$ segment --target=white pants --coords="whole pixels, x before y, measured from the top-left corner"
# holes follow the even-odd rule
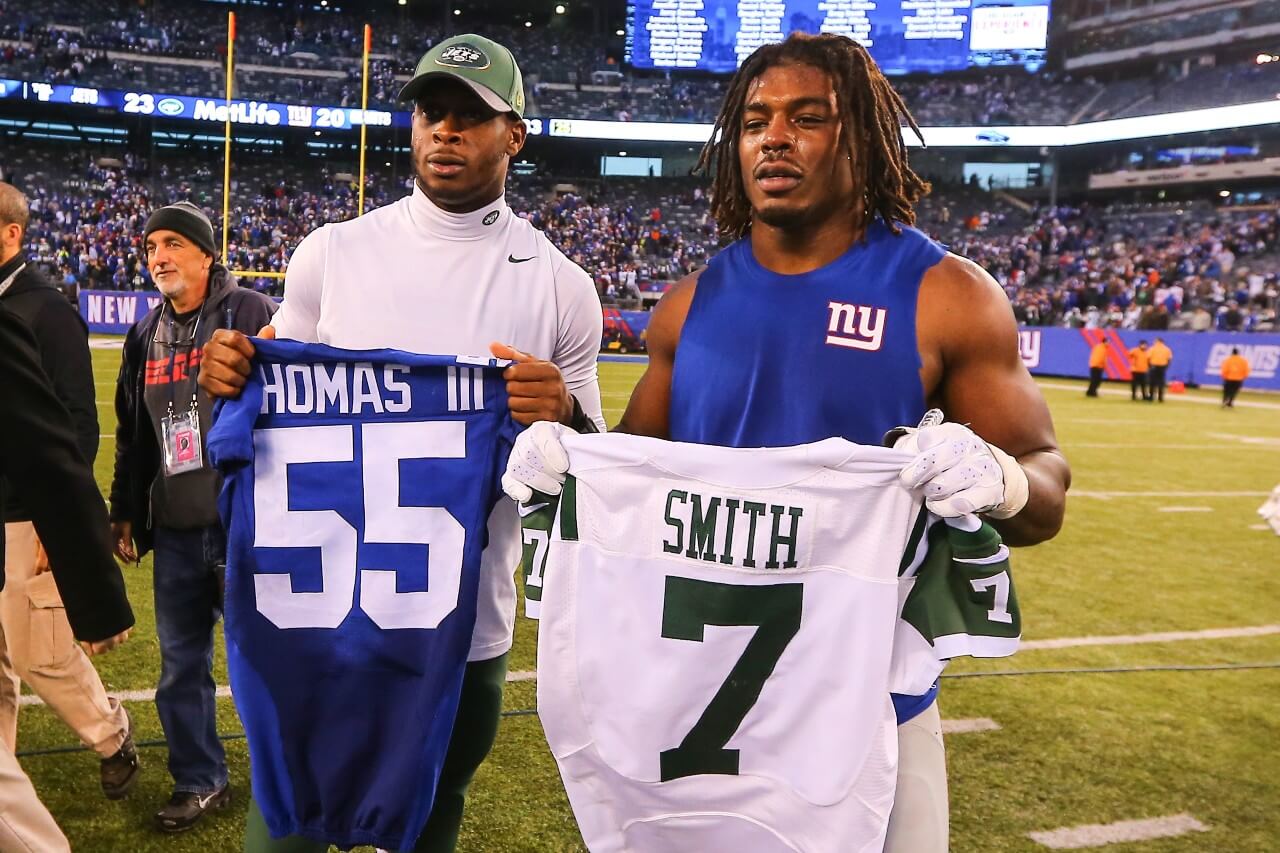
[[[890,818],[884,853],[947,853],[949,845],[949,811],[945,756],[938,704],[935,700],[925,711],[898,727],[899,759],[895,799]]]

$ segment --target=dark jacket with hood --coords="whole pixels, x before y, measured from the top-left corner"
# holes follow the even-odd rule
[[[144,404],[145,370],[149,346],[169,301],[165,300],[131,327],[126,337],[120,371],[117,381],[115,406],[117,419],[115,466],[110,495],[110,517],[113,522],[127,521],[131,524],[139,558],[152,548],[154,543],[150,494],[161,465],[161,451],[152,422]],[[201,350],[216,329],[229,328],[254,336],[269,322],[278,306],[268,297],[255,291],[239,287],[225,266],[215,263],[210,270],[209,294],[200,309],[199,337],[192,346]]]
[[[88,342],[88,328],[78,311],[24,254],[20,253],[0,267],[0,282],[5,281],[15,270],[22,269],[0,297],[0,303],[27,326],[35,338],[41,367],[48,378],[53,392],[70,414],[78,449],[91,468],[99,446],[99,430],[92,363]],[[16,489],[8,489],[0,509],[5,522],[27,521],[32,518]]]

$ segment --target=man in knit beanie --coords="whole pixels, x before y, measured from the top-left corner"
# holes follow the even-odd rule
[[[146,265],[164,300],[128,331],[116,396],[117,420],[116,461],[111,493],[111,517],[116,556],[131,563],[153,549],[155,609],[162,665],[155,701],[169,749],[169,769],[174,781],[172,797],[155,815],[156,827],[168,833],[188,829],[209,811],[226,806],[230,796],[225,755],[217,735],[215,685],[212,674],[214,628],[221,614],[221,577],[226,543],[215,506],[221,479],[209,465],[205,447],[213,403],[195,382],[204,347],[216,328],[255,333],[269,322],[276,306],[267,296],[238,286],[226,267],[217,262],[214,230],[208,217],[194,204],[183,202],[156,209],[144,227]]]

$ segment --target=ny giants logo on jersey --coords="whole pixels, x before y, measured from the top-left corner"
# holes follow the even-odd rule
[[[828,330],[825,342],[830,345],[867,351],[877,351],[881,348],[887,316],[887,309],[869,306],[835,302],[828,302],[829,319]]]
[[[660,539],[662,552],[697,560],[747,568],[792,569],[807,561],[808,549],[806,518],[812,520],[812,513],[806,516],[806,507],[753,500],[743,496],[705,495],[679,488],[672,488],[666,493]]]
[[[1026,368],[1030,370],[1039,366],[1041,353],[1041,330],[1024,330],[1019,332],[1018,343],[1020,356]]]

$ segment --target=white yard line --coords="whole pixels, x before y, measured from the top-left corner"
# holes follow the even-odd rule
[[[1172,402],[1179,403],[1189,402],[1222,407],[1220,398],[1201,396],[1167,394],[1166,399]],[[1071,384],[1043,381],[1037,381],[1038,386],[1046,389],[1082,392],[1084,385],[1083,381],[1079,384]],[[1235,406],[1240,407],[1280,410],[1280,403],[1276,403],[1256,401],[1246,401],[1237,399]],[[1110,389],[1103,387],[1100,391],[1103,396],[1112,396],[1123,397],[1129,393],[1128,387]],[[1147,407],[1155,407],[1159,403],[1148,403]]]
[[[1235,443],[1202,444],[1182,443],[1117,442],[1085,442],[1063,441],[1062,445],[1068,449],[1089,448],[1155,450],[1186,450],[1214,452],[1228,450],[1244,450],[1248,451],[1267,450],[1280,450],[1280,443],[1274,446],[1264,443],[1254,445]]]
[[[108,690],[109,694],[123,701],[140,702],[154,702],[156,692],[153,688],[146,690],[122,691]],[[39,696],[28,694],[20,697],[19,704],[25,706],[46,704]],[[232,694],[229,686],[217,686],[216,695],[220,697],[230,697]]]
[[[1072,490],[1068,494],[1075,498],[1083,497],[1105,500],[1116,498],[1142,498],[1149,497],[1172,498],[1207,498],[1222,497],[1226,498],[1245,497],[1266,497],[1271,493],[1266,491],[1140,491]]]
[[[974,733],[1000,730],[1001,726],[993,720],[986,718],[974,718],[972,719],[943,719],[942,724],[942,730],[944,734],[955,734]]]
[[[1168,506],[1156,508],[1158,512],[1169,513],[1202,512],[1212,512],[1215,510],[1211,507],[1203,506]]]
[[[1109,844],[1177,837],[1188,833],[1209,831],[1209,827],[1187,813],[1161,817],[1120,821],[1107,824],[1086,825],[1029,833],[1031,840],[1051,849],[1079,849],[1104,846]]]
[[[1226,441],[1238,442],[1247,445],[1258,445],[1266,447],[1275,447],[1280,448],[1280,437],[1247,435],[1220,433],[1212,433],[1205,433],[1210,438]]]
[[[1130,645],[1195,640],[1209,640],[1266,636],[1280,634],[1280,624],[1174,632],[1163,632],[1133,635],[1108,635],[1024,641],[1019,646],[1019,651],[1099,646]]]

